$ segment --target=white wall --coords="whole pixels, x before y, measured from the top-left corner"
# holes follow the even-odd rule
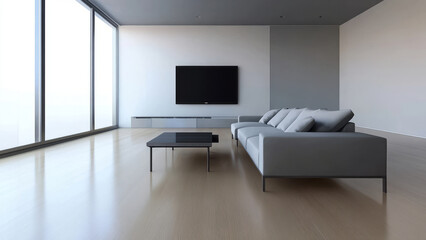
[[[386,0],[346,23],[340,27],[340,107],[353,109],[355,116],[354,120],[358,126],[416,136],[426,137],[426,16],[426,0]]]
[[[269,26],[122,26],[119,30],[119,46],[120,50],[119,59],[119,99],[119,115],[120,127],[130,127],[130,120],[132,116],[234,116],[246,114],[262,114],[268,110],[270,105],[270,49]],[[239,105],[175,105],[175,65],[239,65]]]

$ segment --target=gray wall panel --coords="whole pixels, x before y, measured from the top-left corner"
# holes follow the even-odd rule
[[[270,26],[271,65],[270,100],[271,108],[288,107],[326,108],[331,110],[339,108],[339,26]]]

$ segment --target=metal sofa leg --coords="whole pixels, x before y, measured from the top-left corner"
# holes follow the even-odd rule
[[[262,182],[263,192],[267,191],[266,190],[266,179],[263,175],[262,178]]]
[[[239,146],[239,142],[237,138],[236,140],[236,146],[238,147]]]
[[[382,183],[383,185],[382,184],[383,193],[387,193],[387,177],[383,177],[382,179]]]

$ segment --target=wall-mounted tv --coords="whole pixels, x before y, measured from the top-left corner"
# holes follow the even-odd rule
[[[238,104],[238,66],[176,66],[176,104]]]

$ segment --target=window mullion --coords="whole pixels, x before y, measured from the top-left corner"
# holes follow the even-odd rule
[[[91,8],[91,23],[90,21],[91,26],[91,30],[90,37],[91,35],[90,44],[90,52],[91,50],[90,59],[90,65],[91,63],[90,70],[91,75],[90,78],[90,119],[90,131],[93,131],[95,128],[95,61],[95,30],[95,12],[93,8]]]

